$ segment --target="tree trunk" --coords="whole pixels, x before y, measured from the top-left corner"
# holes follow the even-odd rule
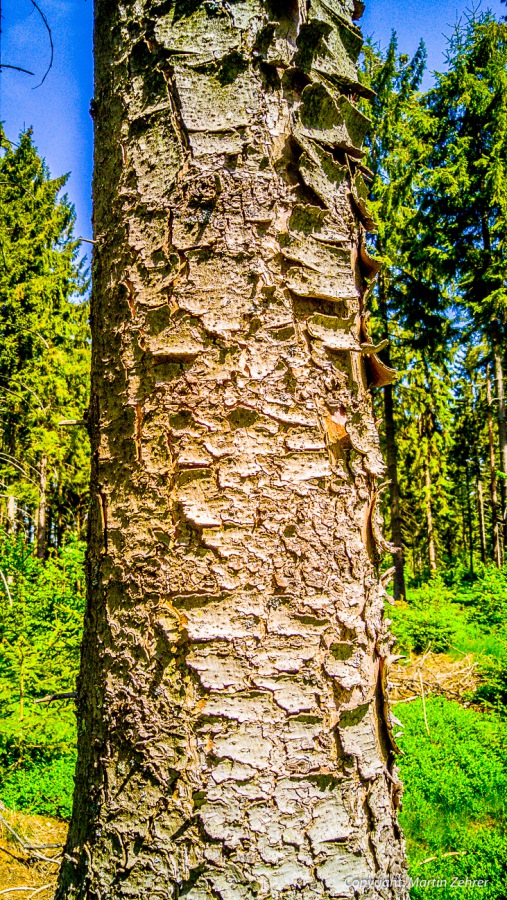
[[[393,586],[394,599],[398,600],[405,597],[404,557],[400,495],[398,475],[398,459],[396,437],[396,429],[394,415],[393,388],[392,384],[387,384],[383,390],[386,448],[386,459],[389,482],[391,539],[397,549],[393,554],[394,571]],[[379,308],[383,323],[383,338],[390,341],[386,289],[386,274],[380,273],[378,300]],[[385,351],[386,365],[391,366],[389,344]]]
[[[394,414],[393,391],[392,385],[386,385],[383,390],[384,398],[385,431],[386,437],[386,458],[389,482],[390,503],[391,539],[397,549],[393,554],[393,562],[395,569],[393,583],[393,593],[396,600],[405,598],[406,592],[404,572],[404,555],[402,531],[401,502],[398,476],[397,451]]]
[[[507,541],[507,519],[506,486],[505,480],[507,477],[507,428],[505,406],[504,384],[502,354],[501,348],[499,343],[495,338],[493,342],[493,352],[494,374],[496,390],[497,416],[500,459],[500,466],[503,477],[501,481],[502,514],[503,530],[503,544],[506,545]]]
[[[91,411],[92,467],[87,610],[78,697],[79,750],[73,816],[56,898],[287,898],[353,897],[363,879],[390,878],[390,887],[369,887],[369,898],[407,898],[403,842],[395,819],[399,793],[385,688],[391,642],[385,627],[378,563],[381,546],[376,481],[383,471],[368,386],[384,383],[385,369],[369,348],[362,301],[371,272],[360,219],[369,225],[355,163],[367,123],[337,86],[353,95],[359,90],[348,53],[359,53],[360,39],[350,20],[352,1],[164,3],[99,0],[96,5],[96,87],[95,250],[92,313],[93,350]]]
[[[472,506],[470,493],[471,493],[469,466],[467,461],[466,466],[466,512],[469,552],[469,572],[473,577],[474,571],[474,542],[473,529]]]
[[[495,563],[498,568],[502,568],[503,560],[502,544],[500,534],[498,511],[498,502],[497,479],[493,423],[492,408],[492,396],[489,364],[486,369],[487,403],[487,411],[489,446],[490,474],[491,511],[493,534],[493,552]]]
[[[37,557],[44,560],[46,549],[47,513],[47,507],[46,503],[47,497],[47,456],[43,453],[41,457],[39,472],[39,498],[37,510],[37,526],[36,547]]]
[[[8,533],[12,535],[15,534],[16,528],[16,522],[17,506],[15,497],[12,495],[8,495],[7,500],[7,529]]]
[[[485,565],[487,561],[486,532],[485,526],[484,503],[484,496],[482,478],[478,477],[476,485],[477,501],[477,507],[479,527],[481,562]]]
[[[429,458],[429,447],[428,447],[425,458],[424,468],[425,472],[425,483],[426,517],[428,540],[428,549],[429,567],[432,574],[436,572],[437,568],[436,557],[436,552],[434,534],[433,516],[431,492],[432,488],[431,476]]]

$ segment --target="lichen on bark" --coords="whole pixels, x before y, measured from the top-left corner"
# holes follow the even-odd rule
[[[405,898],[403,841],[395,818],[399,792],[385,689],[391,641],[383,614],[385,591],[378,576],[382,539],[376,499],[384,470],[371,403],[371,386],[390,378],[367,334],[365,301],[376,270],[365,249],[364,230],[372,225],[365,201],[361,144],[369,124],[355,103],[362,92],[354,70],[362,39],[354,21],[360,5],[349,0],[134,0],[96,0],[96,126],[92,397],[89,416],[93,455],[87,609],[78,702],[79,754],[73,815],[57,898],[185,898],[189,900],[354,897],[354,880],[391,877],[393,887],[365,887],[368,898]]]

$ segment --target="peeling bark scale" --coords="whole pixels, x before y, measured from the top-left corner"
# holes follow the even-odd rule
[[[361,146],[368,124],[354,102],[362,91],[354,68],[362,41],[353,20],[361,13],[354,0],[96,0],[96,130],[92,398],[89,420],[93,455],[87,609],[78,705],[79,755],[73,816],[57,898],[170,898],[240,900],[248,898],[406,897],[403,840],[395,818],[400,794],[386,690],[391,641],[383,614],[385,592],[379,577],[379,554],[385,549],[377,503],[383,470],[369,388],[387,383],[393,374],[378,360],[366,328],[365,299],[378,267],[365,250],[364,231],[373,226],[365,202]]]

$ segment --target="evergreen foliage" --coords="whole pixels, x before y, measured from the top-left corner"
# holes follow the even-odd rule
[[[88,305],[84,298],[86,283],[82,263],[77,263],[78,243],[73,236],[75,213],[66,196],[59,197],[67,177],[51,179],[47,167],[37,154],[30,131],[23,133],[18,146],[12,147],[0,130],[0,388],[1,406],[0,429],[0,477],[3,498],[11,497],[11,519],[15,501],[18,510],[16,527],[24,527],[32,535],[42,486],[52,515],[47,537],[54,544],[60,543],[65,527],[76,525],[76,514],[84,516],[87,488],[87,443],[78,427],[64,429],[58,425],[61,420],[82,419],[87,402],[89,360]]]
[[[466,559],[471,573],[479,562],[493,560],[501,566],[507,518],[507,433],[504,391],[506,248],[507,133],[506,129],[507,27],[488,13],[471,13],[456,25],[448,45],[448,71],[436,74],[434,86],[425,95],[419,91],[426,57],[422,43],[412,59],[399,53],[395,34],[386,50],[370,44],[364,50],[363,79],[377,94],[368,105],[373,127],[366,160],[372,172],[370,199],[379,228],[372,244],[385,263],[373,294],[374,332],[390,340],[385,361],[398,370],[398,383],[383,389],[382,409],[377,401],[390,483],[390,501],[384,510],[393,542],[403,548],[408,579],[421,580],[460,557]],[[402,596],[395,573],[394,598]],[[487,378],[493,395],[488,402]]]
[[[507,263],[506,246],[507,224],[507,26],[494,20],[489,12],[457,24],[448,45],[448,71],[437,75],[435,86],[427,93],[426,106],[429,116],[428,144],[429,150],[420,201],[420,209],[425,227],[421,229],[422,247],[435,272],[447,278],[453,286],[456,302],[463,304],[477,323],[488,330],[493,322],[502,323],[507,297]]]

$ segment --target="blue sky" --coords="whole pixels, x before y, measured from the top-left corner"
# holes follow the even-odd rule
[[[33,126],[35,142],[54,176],[70,172],[67,190],[77,212],[77,235],[90,238],[92,150],[92,121],[88,111],[92,94],[92,30],[93,0],[38,0],[51,25],[55,50],[54,65],[44,84],[35,88],[43,75],[49,59],[49,44],[44,26],[29,0],[3,0],[2,62],[33,70],[35,77],[4,70],[1,77],[0,92],[0,115],[9,138],[14,141],[23,127]],[[450,33],[453,23],[471,6],[469,0],[366,0],[366,12],[362,22],[363,33],[386,46],[393,28],[397,31],[400,51],[413,53],[422,37],[427,45],[429,71],[444,68],[443,52],[446,34]],[[507,8],[497,0],[490,0],[480,8],[490,8],[498,16],[507,13]],[[428,74],[426,87],[432,80]]]

